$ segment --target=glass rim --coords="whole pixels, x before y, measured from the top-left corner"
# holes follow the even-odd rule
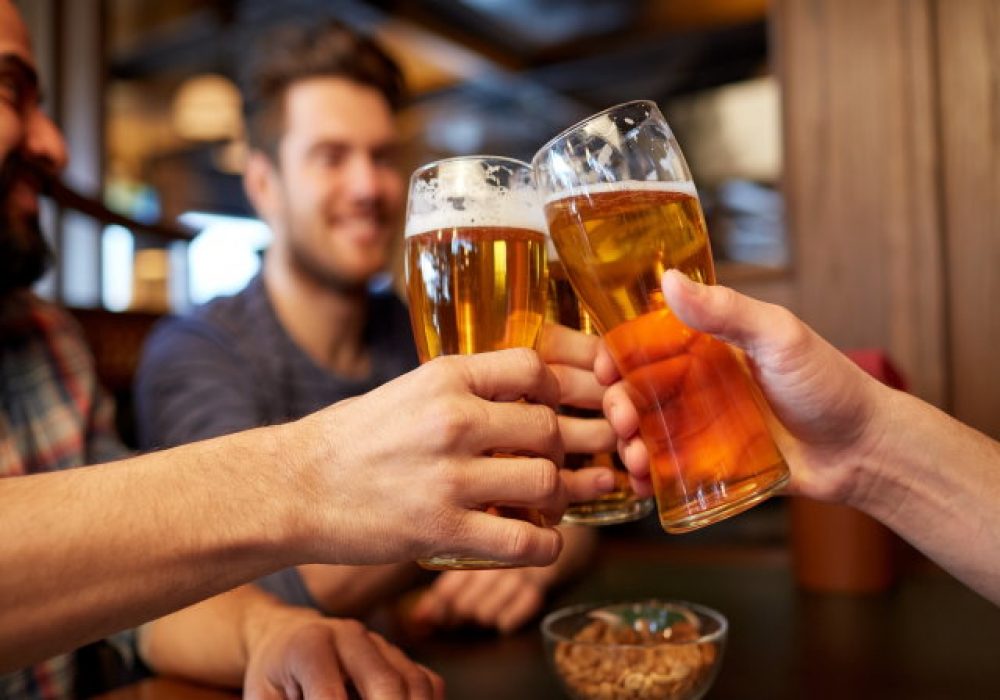
[[[555,136],[551,138],[540,147],[533,156],[531,162],[532,168],[536,169],[536,162],[541,154],[549,150],[557,142],[563,139],[570,133],[577,130],[583,125],[604,116],[609,113],[629,105],[647,104],[658,110],[660,109],[654,100],[648,99],[639,99],[635,100],[630,100],[610,106],[598,112],[579,120],[572,125],[562,130]]]
[[[686,601],[651,598],[639,600],[584,603],[561,608],[546,615],[540,624],[543,636],[554,641],[587,646],[597,648],[618,648],[622,649],[639,648],[649,648],[655,646],[670,646],[679,647],[697,644],[717,643],[724,639],[728,632],[728,619],[721,613],[706,606]],[[714,620],[720,627],[711,633],[701,634],[697,639],[680,642],[666,640],[654,644],[632,644],[609,642],[599,642],[575,640],[553,630],[552,626],[557,622],[567,617],[591,610],[612,605],[636,604],[645,602],[677,605]]]
[[[484,154],[471,154],[467,155],[451,156],[426,163],[414,169],[410,177],[411,182],[418,174],[430,169],[450,162],[467,161],[484,161],[489,160],[498,161],[502,161],[523,166],[529,170],[533,170],[532,163],[511,157],[498,155]]]

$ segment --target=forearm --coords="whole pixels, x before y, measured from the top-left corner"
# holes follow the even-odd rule
[[[295,499],[283,496],[288,456],[278,429],[266,429],[104,465],[58,473],[0,480],[0,519],[4,536],[0,541],[0,630],[0,668],[15,668],[172,611],[283,566],[298,563],[294,536],[299,525],[289,507]]]
[[[201,682],[238,688],[242,685],[246,669],[250,644],[262,634],[271,621],[296,615],[304,617],[316,615],[310,611],[290,608],[254,586],[247,585],[222,594],[145,625],[139,633],[139,653],[145,663],[158,674],[173,675]]]
[[[1000,603],[1000,499],[1000,444],[914,397],[903,393],[886,390],[880,412],[884,419],[881,434],[861,468],[852,504],[878,518],[971,587],[995,602]]]
[[[325,614],[346,617],[363,617],[378,603],[401,592],[415,579],[419,569],[411,562],[394,564],[361,566],[304,565],[297,568],[312,598]]]

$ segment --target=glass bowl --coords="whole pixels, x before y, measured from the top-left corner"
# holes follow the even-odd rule
[[[568,695],[576,700],[695,700],[704,696],[714,681],[722,659],[728,628],[726,617],[710,608],[682,601],[644,600],[631,602],[581,604],[560,609],[545,616],[541,625],[548,659]]]

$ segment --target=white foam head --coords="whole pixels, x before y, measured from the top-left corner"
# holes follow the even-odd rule
[[[482,161],[474,159],[455,159],[439,163],[435,179],[421,179],[415,176],[410,185],[405,231],[406,237],[441,229],[460,227],[514,227],[545,233],[546,227],[543,210],[530,179],[522,182],[510,177],[511,185],[501,187],[484,179],[484,174],[489,174],[490,168],[484,169]],[[511,167],[500,163],[495,169]]]
[[[606,182],[582,185],[569,190],[551,194],[545,199],[545,204],[576,196],[589,196],[603,193],[629,191],[664,192],[685,194],[698,199],[698,194],[693,181],[624,180],[617,182]]]

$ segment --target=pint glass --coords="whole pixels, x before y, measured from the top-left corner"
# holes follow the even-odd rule
[[[546,303],[545,225],[528,163],[500,157],[476,156],[447,159],[423,166],[411,175],[405,231],[405,274],[411,321],[421,362],[446,354],[469,354],[516,347],[536,347],[544,320]],[[502,562],[445,556],[419,562],[423,567],[438,569],[502,568],[510,565]],[[531,514],[498,509],[501,514],[529,518]]]
[[[612,469],[615,480],[615,487],[613,491],[594,500],[570,504],[563,517],[563,522],[585,525],[608,525],[636,520],[645,516],[653,509],[653,498],[639,498],[632,490],[625,467],[615,452],[591,454],[566,454],[565,467],[569,469],[580,469],[588,467],[604,467]],[[580,302],[568,279],[557,252],[549,245],[548,252],[549,289],[547,311],[547,320],[593,335],[598,335],[592,318]],[[600,411],[564,407],[561,412],[572,416],[588,418],[601,416]]]
[[[742,511],[770,496],[787,482],[790,472],[769,431],[773,418],[739,351],[707,335],[692,330],[679,321],[665,304],[660,285],[662,273],[672,267],[705,284],[715,284],[714,268],[704,219],[688,167],[670,129],[655,104],[643,100],[613,107],[577,124],[550,141],[535,155],[533,163],[550,235],[572,285],[601,332],[640,415],[640,435],[647,448],[660,521],[666,532],[681,533],[702,527]]]

